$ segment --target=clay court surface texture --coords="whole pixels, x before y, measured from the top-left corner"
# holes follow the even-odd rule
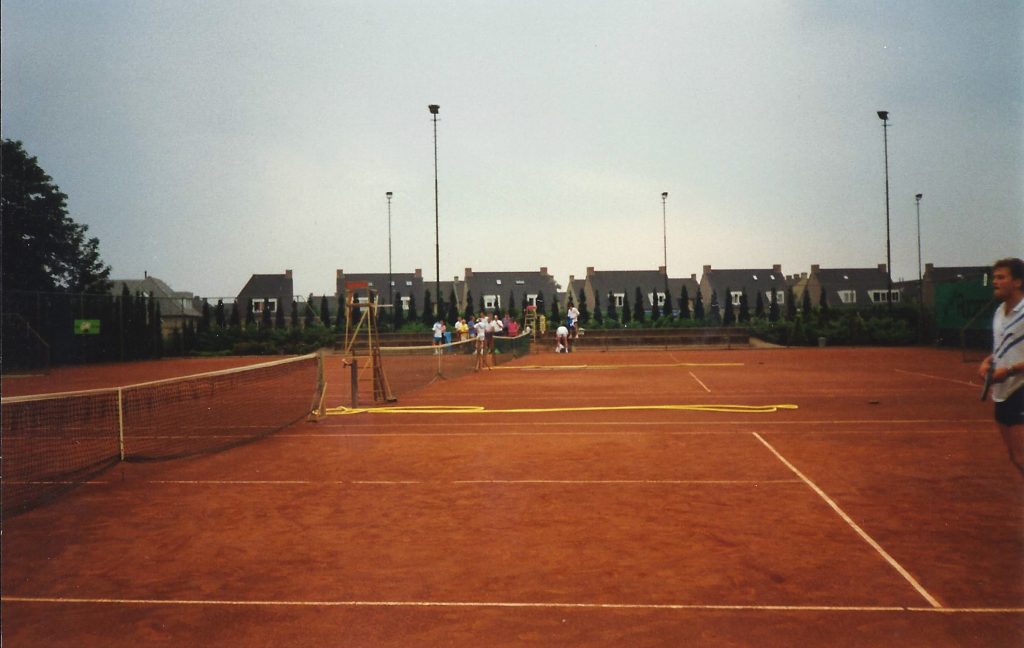
[[[263,440],[219,453],[155,463],[121,463],[51,502],[3,520],[3,646],[96,647],[209,646],[1022,646],[1024,641],[1024,481],[1013,468],[991,419],[991,403],[980,403],[976,367],[954,352],[917,349],[812,349],[539,352],[489,370],[443,380],[401,395],[391,409],[352,410],[340,357],[327,357],[328,415],[316,422],[299,422]],[[115,385],[211,369],[208,362],[162,362],[51,371],[47,376],[4,379],[4,396]]]

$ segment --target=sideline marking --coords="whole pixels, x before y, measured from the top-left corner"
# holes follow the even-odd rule
[[[893,606],[768,605],[745,604],[654,604],[563,602],[442,601],[360,601],[356,600],[304,601],[217,600],[183,599],[131,599],[40,597],[3,595],[0,600],[6,603],[105,604],[124,605],[227,606],[314,607],[431,607],[518,608],[635,609],[644,610],[705,610],[825,612],[903,612],[953,614],[1024,614],[1024,608],[948,608]]]
[[[949,382],[970,387],[980,387],[980,385],[973,383],[927,374],[899,369],[894,369],[894,371],[906,374],[925,377],[946,382]]]
[[[813,482],[799,471],[794,465],[787,460],[769,443],[758,433],[754,431],[753,435],[766,447],[785,465],[819,495],[833,510],[871,546],[926,599],[933,608],[942,608],[941,604],[910,574],[869,535],[860,527],[820,488]]]
[[[677,362],[675,363],[620,364],[587,364],[565,365],[514,365],[510,366],[504,365],[495,367],[491,369],[504,370],[527,370],[531,371],[558,370],[587,370],[633,368],[666,368],[689,367],[729,367],[744,366],[744,363],[699,363]]]
[[[706,392],[710,393],[712,391],[691,371],[690,370],[689,374],[701,387],[705,389]]]
[[[143,483],[171,485],[451,485],[455,484],[460,485],[703,485],[786,484],[803,483],[797,479],[699,480],[568,480],[534,479],[505,480],[498,479],[487,479],[483,480],[458,480],[436,481],[414,480],[326,480],[322,481],[304,480],[281,481],[275,480],[148,480]],[[94,482],[98,483],[114,483],[112,482]]]
[[[584,406],[578,407],[533,408],[489,409],[485,406],[435,405],[387,406],[383,407],[351,408],[343,405],[326,409],[327,416],[348,415],[367,413],[372,414],[475,414],[520,413],[583,412],[618,411],[694,411],[728,413],[774,413],[780,410],[796,410],[799,406],[792,404],[749,405],[726,404],[679,404],[673,405]]]

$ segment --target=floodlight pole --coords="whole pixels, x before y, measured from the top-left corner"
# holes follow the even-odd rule
[[[439,228],[438,203],[437,136],[437,117],[439,110],[439,105],[431,104],[428,108],[433,117],[434,154],[435,196],[435,296],[434,302],[435,314],[440,318],[440,298],[439,279],[440,275],[439,270]]]
[[[918,296],[919,313],[918,317],[919,339],[920,343],[921,333],[923,331],[924,321],[923,288],[922,260],[921,247],[920,203],[923,196],[923,193],[917,193],[915,197],[917,217],[917,233],[918,255],[918,269],[919,273]]]
[[[887,279],[887,299],[888,309],[892,311],[892,274],[891,251],[890,220],[889,172],[888,167],[887,145],[888,111],[877,111],[877,115],[883,122],[883,134],[885,169],[886,231],[887,265],[886,269]]]
[[[667,261],[667,228],[666,205],[668,194],[668,192],[662,192],[661,196],[663,204],[663,260],[665,272],[664,279],[666,300],[668,295],[669,289]]]
[[[391,225],[391,201],[393,196],[393,192],[389,191],[386,192],[387,204],[388,241],[388,273],[389,295],[389,304],[391,304],[393,309],[393,288],[392,265],[392,248]]]

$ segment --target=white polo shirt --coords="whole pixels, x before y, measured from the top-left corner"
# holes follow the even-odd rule
[[[993,317],[993,358],[996,368],[1004,367],[1024,363],[1024,299],[1022,299],[1010,313],[1006,315],[1004,303],[998,306]],[[1017,373],[1001,383],[994,384],[992,388],[993,401],[1000,402],[1004,401],[1024,384],[1024,374]]]

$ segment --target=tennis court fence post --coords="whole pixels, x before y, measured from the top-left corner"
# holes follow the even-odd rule
[[[123,395],[123,389],[118,387],[117,394],[118,420],[119,452],[120,461],[124,462],[126,458],[124,435]]]
[[[353,355],[350,366],[351,368],[351,408],[358,408],[358,358]]]

